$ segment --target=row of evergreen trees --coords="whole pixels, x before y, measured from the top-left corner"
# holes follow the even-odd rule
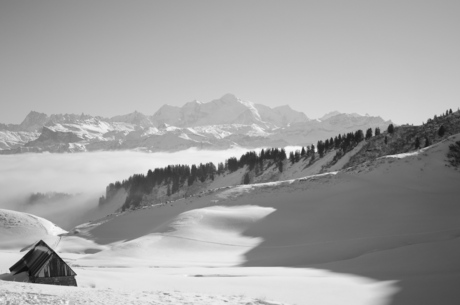
[[[181,187],[186,185],[190,186],[198,181],[203,182],[209,179],[214,180],[216,175],[221,175],[227,172],[233,172],[247,165],[250,172],[254,169],[255,175],[263,171],[264,161],[277,164],[279,171],[283,172],[283,161],[287,159],[286,151],[284,149],[272,148],[270,149],[263,149],[259,153],[251,151],[244,154],[239,158],[233,157],[228,159],[224,162],[218,163],[217,168],[213,163],[209,163],[189,166],[187,165],[170,165],[166,167],[149,170],[146,175],[142,174],[136,174],[123,181],[109,184],[106,189],[106,197],[102,196],[99,201],[101,205],[114,197],[118,190],[123,189],[128,190],[128,196],[125,202],[124,208],[139,205],[144,195],[150,193],[155,186],[167,185],[167,196],[177,193]],[[346,153],[351,150],[362,141],[370,139],[381,134],[381,130],[378,127],[374,129],[368,128],[365,133],[361,130],[344,134],[339,134],[328,139],[318,141],[316,145],[307,146],[289,154],[289,160],[292,164],[298,162],[302,159],[310,158],[310,165],[317,157],[321,158],[328,152],[332,150],[337,150],[333,162],[339,159]],[[394,124],[390,124],[386,130],[389,136],[395,132]],[[445,128],[441,125],[437,133],[441,138],[445,132]],[[415,148],[421,148],[421,139],[417,137],[415,140]],[[243,183],[249,183],[249,175],[245,174]],[[439,117],[444,117],[453,113],[451,109]],[[430,140],[425,136],[425,146],[431,145]],[[386,134],[384,139],[385,145],[389,141]],[[433,120],[439,120],[436,115]]]
[[[263,170],[264,161],[277,164],[279,171],[283,172],[283,161],[287,159],[286,151],[282,148],[271,148],[269,149],[263,149],[258,153],[254,151],[250,151],[242,155],[240,158],[232,157],[226,160],[222,163],[218,163],[217,168],[213,163],[209,163],[189,166],[187,165],[169,165],[163,168],[157,168],[148,171],[146,175],[142,174],[135,174],[124,180],[109,184],[106,189],[106,195],[98,199],[101,206],[115,196],[120,189],[128,190],[128,194],[123,208],[125,209],[131,206],[138,206],[141,202],[144,195],[150,193],[155,186],[167,185],[167,196],[173,195],[179,191],[181,187],[186,185],[191,186],[197,181],[204,182],[209,179],[214,180],[215,176],[224,174],[226,172],[233,172],[247,165],[250,172],[254,170],[256,175]],[[310,163],[313,163],[317,155],[321,158],[328,152],[334,149],[338,151],[333,159],[338,159],[344,154],[355,147],[357,144],[365,139],[370,139],[374,133],[377,137],[381,133],[380,128],[376,127],[374,132],[371,128],[366,130],[366,134],[361,130],[338,135],[329,139],[318,141],[316,147],[312,144],[289,154],[289,159],[292,164],[298,162],[302,159],[310,158]],[[389,133],[394,133],[394,126],[391,124],[388,128]],[[249,183],[249,176],[244,176],[244,183]]]
[[[252,170],[256,168],[256,172],[263,167],[263,160],[271,160],[274,162],[279,162],[286,159],[286,153],[284,149],[273,148],[271,149],[263,149],[259,154],[254,151],[247,152],[238,159],[234,157],[228,159],[223,163],[219,163],[217,167],[211,162],[209,163],[189,166],[187,165],[169,165],[163,168],[157,168],[148,171],[146,175],[142,174],[134,174],[127,179],[120,182],[110,183],[106,188],[106,195],[99,198],[99,205],[103,205],[116,195],[119,190],[123,189],[128,191],[128,195],[123,206],[124,209],[133,206],[138,206],[141,202],[144,195],[149,194],[155,186],[167,185],[167,195],[169,196],[178,192],[186,182],[189,187],[198,181],[204,182],[209,179],[213,181],[216,175],[220,175],[226,172],[233,172],[245,166]]]
[[[434,115],[433,120],[436,121],[440,118],[443,118],[448,116],[449,115],[453,114],[453,113],[452,109],[448,109],[450,110],[446,110],[446,112],[441,114],[441,115],[437,116],[439,115]],[[428,119],[428,123],[432,121],[431,119]]]
[[[371,128],[367,129],[365,136],[361,129],[356,131],[338,135],[329,139],[318,141],[316,147],[312,144],[311,146],[304,147],[300,150],[290,153],[289,159],[292,164],[298,162],[302,159],[310,158],[310,163],[313,163],[316,157],[316,154],[321,158],[328,152],[332,150],[337,150],[336,156],[333,158],[336,160],[340,158],[344,154],[354,148],[357,144],[365,139],[368,140],[373,137],[374,133],[376,137],[381,134],[380,128],[376,127],[374,132]],[[388,128],[388,132],[393,133],[394,131],[394,127],[391,123]]]

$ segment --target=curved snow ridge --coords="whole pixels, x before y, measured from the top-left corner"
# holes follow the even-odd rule
[[[40,229],[44,230],[46,234],[51,235],[58,235],[67,233],[67,232],[53,223],[41,217],[26,213],[3,209],[0,209],[0,218],[1,222],[0,226],[0,230],[8,230],[16,228],[24,228],[28,227],[33,228]]]
[[[413,152],[401,153],[400,154],[388,155],[377,158],[377,160],[383,159],[390,158],[402,159],[408,157],[415,156],[419,155],[423,153],[432,147],[433,146],[429,146],[429,147],[424,148]]]
[[[46,231],[48,235],[58,236],[59,235],[68,233],[68,231],[62,229],[55,224],[48,220],[31,214],[26,214],[29,216],[37,220],[43,227]]]
[[[245,262],[244,253],[258,246],[263,242],[263,238],[244,235],[246,231],[256,223],[275,211],[275,208],[250,205],[240,206],[210,206],[198,208],[180,213],[165,221],[165,217],[168,213],[162,214],[147,210],[141,213],[126,214],[117,219],[117,223],[109,223],[103,228],[92,231],[93,236],[108,239],[118,228],[124,228],[124,236],[117,235],[118,241],[111,242],[109,248],[97,247],[76,239],[70,245],[78,251],[84,252],[83,248],[89,246],[93,249],[103,250],[90,256],[82,258],[76,262],[79,266],[102,266],[110,267],[149,266],[153,264],[157,266],[206,267],[229,267],[241,265]],[[138,227],[128,228],[134,220]]]
[[[297,182],[303,182],[320,178],[334,176],[340,172],[335,170],[334,172],[330,172],[319,174],[312,175],[294,179],[271,182],[258,183],[243,185],[239,185],[232,187],[223,187],[224,191],[218,194],[217,193],[217,197],[224,199],[231,197],[238,196],[251,191],[257,188],[270,187],[274,187],[278,186],[287,185]]]
[[[436,147],[443,147],[447,149],[447,147],[450,143],[454,141],[458,141],[460,138],[460,134],[454,134],[443,140],[439,142],[433,144],[427,147],[422,148],[416,151],[410,152],[391,155],[388,155],[377,158],[377,160],[382,159],[389,158],[393,158],[402,159],[407,157],[416,156],[424,153]]]
[[[285,184],[291,184],[295,182],[302,182],[310,180],[314,180],[316,178],[326,177],[329,176],[333,176],[339,173],[339,171],[332,171],[334,172],[330,172],[312,175],[307,176],[299,178],[287,180],[271,182],[260,183],[249,185],[250,186],[260,187],[263,186],[275,186]]]
[[[67,232],[53,223],[43,218],[31,214],[8,210],[0,209],[0,247],[5,249],[10,248],[22,248],[38,241],[41,239],[45,239],[47,243],[53,244],[59,241],[59,235],[67,233]]]

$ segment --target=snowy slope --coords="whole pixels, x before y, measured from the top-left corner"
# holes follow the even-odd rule
[[[43,218],[30,214],[8,210],[0,209],[0,248],[4,249],[15,248],[15,249],[27,246],[42,239],[45,239],[52,244],[59,240],[58,235],[68,233],[49,221]]]
[[[14,149],[18,147],[22,146],[29,142],[34,140],[39,137],[40,134],[37,132],[12,131],[6,130],[0,130],[0,150]]]

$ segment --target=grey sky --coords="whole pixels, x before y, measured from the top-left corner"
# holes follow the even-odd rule
[[[314,119],[332,110],[373,114],[402,123],[419,124],[429,116],[460,106],[460,1],[266,1],[30,1],[0,1],[0,123],[19,123],[30,110],[48,113],[86,113],[94,115],[110,116],[137,111],[152,115],[162,104],[181,105],[194,99],[206,102],[231,92],[243,99],[273,107],[286,104]]]

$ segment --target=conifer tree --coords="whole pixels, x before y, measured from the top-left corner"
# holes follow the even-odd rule
[[[391,124],[388,126],[388,130],[387,128],[388,133],[393,134],[394,132],[394,126],[395,125]]]
[[[384,143],[387,144],[388,142],[388,138],[385,134]]]
[[[299,150],[296,150],[295,155],[294,153],[295,161],[295,162],[299,162],[300,160],[301,154]]]
[[[306,152],[304,147],[302,147],[301,154],[302,157],[305,156]]]
[[[428,137],[426,135],[425,140],[425,147],[427,147],[431,145],[431,143]]]
[[[360,141],[364,140],[364,135],[362,130],[357,130],[354,135],[354,141],[357,143],[362,142]]]
[[[279,172],[283,172],[283,161],[279,161],[278,164],[278,166]]]
[[[280,161],[284,161],[287,157],[286,152],[284,148],[282,148],[280,152],[279,159]]]
[[[218,174],[222,174],[224,171],[224,165],[222,162],[218,164],[218,168],[217,172]]]
[[[446,131],[444,126],[442,124],[438,130],[438,135],[441,137],[443,137],[445,133],[445,131]]]
[[[294,152],[291,151],[289,155],[289,159],[292,165],[293,163],[294,165],[295,159]]]
[[[420,148],[420,141],[419,137],[416,137],[415,142],[415,148],[418,149]]]
[[[375,130],[375,136],[377,136],[381,134],[380,128],[378,127],[376,127]]]
[[[244,177],[244,179],[243,183],[245,184],[249,184],[250,182],[250,178],[248,173],[246,173]]]
[[[372,138],[372,128],[368,128],[366,132],[366,137],[365,135],[366,140],[370,140],[368,139]]]
[[[451,108],[449,111],[449,114],[452,114],[453,113]]]
[[[323,157],[324,151],[325,146],[324,145],[323,141],[319,140],[321,141],[318,141],[317,145],[318,153],[321,159]]]

